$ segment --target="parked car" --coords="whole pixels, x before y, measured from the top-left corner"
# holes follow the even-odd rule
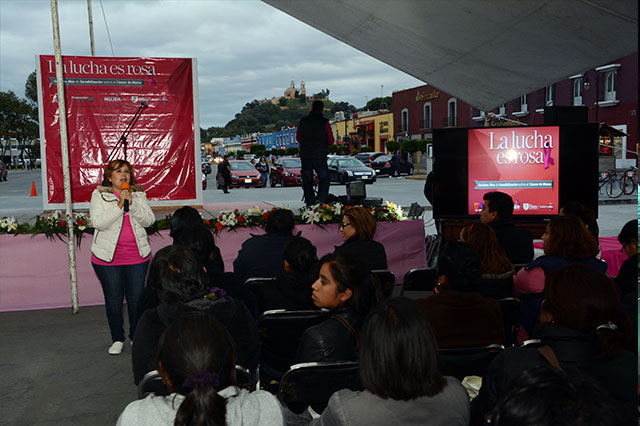
[[[371,167],[371,162],[380,156],[385,155],[385,153],[383,152],[360,152],[362,153],[358,153],[355,157],[356,158],[362,162],[365,166],[370,167]]]
[[[372,163],[372,167],[375,171],[377,175],[390,175],[392,171],[391,161],[392,155],[383,155],[375,159]],[[404,160],[401,157],[399,162],[398,167],[400,174],[404,173],[410,176],[413,172],[413,166],[411,163]]]
[[[203,173],[202,174],[202,189],[205,190],[207,189],[207,175]]]
[[[376,176],[375,171],[371,168],[366,166],[360,161],[355,158],[349,157],[344,158],[335,158],[328,160],[328,167],[331,182],[338,182],[342,184],[353,181],[360,180],[366,183],[372,183],[376,181]]]
[[[298,186],[302,184],[301,169],[301,160],[298,158],[279,158],[274,163],[270,173],[269,180],[271,187],[275,187],[278,183],[284,187],[289,186]]]
[[[4,161],[0,160],[0,181],[7,181],[7,177],[8,171]]]
[[[202,173],[209,175],[212,171],[210,163],[204,158],[202,158],[201,161],[201,169]]]
[[[229,161],[231,172],[231,181],[230,186],[231,188],[238,187],[254,187],[258,188],[262,187],[262,178],[260,174],[252,164],[250,161],[242,160]],[[215,179],[218,183],[216,188],[221,189],[219,176]]]

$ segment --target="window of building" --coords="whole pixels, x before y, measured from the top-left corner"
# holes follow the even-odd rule
[[[604,79],[599,81],[604,84],[603,97],[598,99],[598,105],[602,107],[613,106],[619,103],[617,96],[616,82],[617,76],[617,72],[621,65],[619,64],[610,64],[596,68],[595,71],[603,74],[602,78],[599,74],[595,77]]]
[[[504,104],[501,104],[498,110],[498,115],[501,116],[505,116],[506,109]]]
[[[457,101],[454,97],[448,101],[448,118],[447,125],[451,127],[456,126],[457,126]]]
[[[610,71],[605,74],[605,86],[604,101],[616,101],[616,71]]]
[[[528,110],[527,95],[525,94],[520,97],[520,111],[514,112],[512,114],[517,117],[520,117],[525,116],[528,114]]]
[[[409,131],[408,112],[409,114],[408,109],[406,109],[406,108],[402,110],[401,115],[401,131],[403,132],[407,132]]]
[[[432,111],[431,104],[432,103],[428,102],[424,104],[423,111],[423,124],[422,128],[429,129],[427,128],[432,128]]]
[[[556,83],[554,83],[546,87],[545,94],[545,106],[551,106],[555,105],[556,101]]]
[[[582,99],[583,81],[582,77],[578,77],[573,79],[573,104],[574,106],[578,106],[582,105]]]

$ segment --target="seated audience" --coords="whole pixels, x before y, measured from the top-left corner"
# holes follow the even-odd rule
[[[568,202],[560,208],[559,215],[562,216],[574,216],[579,218],[598,243],[599,236],[599,227],[597,221],[596,214],[590,209],[578,202]]]
[[[425,299],[419,299],[418,303],[426,310],[436,337],[439,347],[444,348],[479,346],[504,343],[504,333],[501,308],[496,300],[483,297],[478,290],[481,284],[481,259],[479,254],[472,248],[466,244],[456,241],[452,241],[446,245],[438,259],[437,274],[436,294]]]
[[[217,287],[226,291],[227,295],[244,303],[252,314],[254,318],[257,318],[257,312],[255,296],[234,274],[229,272],[225,273],[215,266],[215,256],[216,250],[215,239],[209,229],[204,226],[193,227],[183,230],[174,242],[174,243],[193,250],[203,266],[209,278],[209,287]]]
[[[194,207],[186,206],[175,211],[172,215],[170,225],[170,236],[173,240],[173,244],[176,244],[177,239],[179,239],[182,232],[187,229],[191,228],[204,226],[202,218],[199,213]],[[214,252],[212,257],[207,262],[202,264],[209,270],[214,268],[219,272],[224,272],[224,263],[219,248],[214,244]]]
[[[263,426],[283,425],[283,414],[279,403],[274,396],[265,391],[250,392],[236,386],[235,365],[236,358],[233,340],[223,325],[209,315],[197,311],[183,314],[168,326],[159,339],[156,366],[165,384],[171,393],[167,396],[158,396],[152,393],[144,399],[132,402],[124,409],[117,422],[117,426],[196,425],[224,425],[233,426],[250,425]]]
[[[329,309],[332,314],[330,318],[318,325],[308,328],[301,337],[296,356],[296,363],[319,361],[342,361],[353,360],[357,359],[356,344],[358,333],[363,319],[377,302],[375,289],[372,282],[369,268],[347,254],[335,253],[325,255],[320,261],[320,268],[319,277],[312,285],[312,299],[316,307]]]
[[[160,303],[157,307],[144,312],[137,327],[132,353],[134,381],[137,385],[147,372],[155,369],[155,354],[161,334],[174,320],[184,312],[197,311],[206,313],[217,319],[227,328],[235,342],[239,364],[253,371],[257,368],[259,357],[259,343],[255,322],[245,305],[240,301],[230,298],[223,289],[209,287],[206,273],[193,251],[178,245],[172,245],[158,251],[152,261],[149,269],[148,282],[152,283],[157,291]]]
[[[482,259],[482,282],[480,286],[480,292],[484,297],[499,298],[513,297],[513,283],[514,267],[506,253],[499,245],[496,238],[495,233],[491,227],[482,223],[478,223],[463,228],[460,236],[460,240],[475,249],[480,255]]]
[[[343,220],[339,227],[344,242],[345,243],[335,248],[335,253],[347,253],[361,262],[368,266],[370,270],[383,270],[387,269],[387,259],[385,249],[383,245],[373,239],[376,229],[376,222],[373,216],[367,209],[358,206],[356,207],[345,207],[343,214]]]
[[[607,265],[603,260],[596,259],[597,249],[596,241],[586,228],[582,221],[573,216],[558,216],[552,218],[547,225],[545,232],[542,236],[544,255],[530,262],[514,276],[514,293],[519,294],[538,293],[544,290],[545,276],[571,263],[581,263],[591,267],[602,273],[606,273]]]
[[[295,226],[293,211],[286,209],[277,209],[269,212],[264,234],[258,235],[253,235],[243,243],[237,257],[233,262],[235,275],[243,283],[250,277],[276,277],[283,274],[283,260],[282,255],[285,244],[293,237],[292,232]]]
[[[284,262],[284,274],[273,281],[267,281],[255,290],[256,299],[259,315],[266,311],[276,309],[287,309],[291,310],[302,309],[314,309],[315,306],[311,298],[312,290],[311,286],[318,276],[318,260],[315,247],[308,239],[301,237],[293,237],[286,245],[283,252]]]
[[[488,417],[490,424],[494,426],[567,426],[571,425],[588,426],[618,426],[623,424],[616,411],[614,402],[603,387],[595,380],[583,374],[577,373],[567,374],[559,369],[548,366],[541,366],[524,371],[514,379],[509,390],[500,400]]]
[[[616,286],[604,274],[584,265],[569,265],[546,278],[546,298],[542,304],[537,338],[541,340],[541,344],[510,348],[496,357],[485,373],[479,394],[473,402],[474,419],[491,410],[502,395],[507,392],[507,387],[520,372],[541,365],[556,365],[571,375],[576,371],[589,375],[600,382],[617,404],[617,408],[625,420],[619,424],[635,424],[637,400],[636,393],[636,377],[631,372],[636,370],[636,356],[623,348],[630,334],[630,319],[619,309],[620,299]]]
[[[512,263],[517,264],[527,263],[533,259],[534,252],[533,247],[533,237],[530,231],[522,228],[516,228],[512,221],[514,206],[513,200],[510,195],[498,191],[485,193],[482,200],[484,200],[480,216],[481,222],[490,225],[494,231],[499,244],[505,251]]]
[[[373,425],[402,425],[465,426],[469,424],[469,400],[466,392],[457,379],[440,375],[438,367],[438,349],[427,315],[414,301],[406,298],[394,298],[373,309],[365,321],[360,335],[359,356],[359,370],[364,391],[340,390],[333,394],[321,416],[311,422],[311,426],[332,425],[368,426]]]
[[[629,257],[623,263],[615,280],[620,289],[622,297],[631,292],[636,293],[638,288],[638,222],[636,218],[626,223],[618,235],[618,239],[622,246],[624,251]]]

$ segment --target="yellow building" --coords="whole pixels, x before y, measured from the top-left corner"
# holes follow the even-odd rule
[[[386,110],[378,111],[364,111],[353,113],[351,119],[335,120],[331,123],[336,144],[348,146],[349,154],[354,150],[360,151],[364,147],[372,148],[376,152],[386,152],[386,143],[393,139],[394,126],[393,119],[393,113]]]

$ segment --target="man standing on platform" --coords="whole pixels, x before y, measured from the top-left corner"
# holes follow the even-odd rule
[[[296,138],[300,146],[301,169],[304,197],[307,206],[313,205],[317,202],[325,202],[328,195],[330,183],[327,162],[328,147],[334,144],[333,134],[328,120],[323,116],[324,102],[317,100],[313,102],[311,111],[309,115],[301,119],[297,129]],[[314,193],[313,186],[313,173],[315,169],[318,179],[318,192],[317,197]]]
[[[505,251],[507,255],[514,264],[520,264],[527,263],[533,259],[534,252],[533,247],[533,236],[529,230],[522,228],[516,228],[512,221],[514,206],[513,200],[510,195],[497,191],[485,193],[483,197],[484,202],[480,215],[480,219],[482,223],[490,225],[495,233],[499,244]]]

